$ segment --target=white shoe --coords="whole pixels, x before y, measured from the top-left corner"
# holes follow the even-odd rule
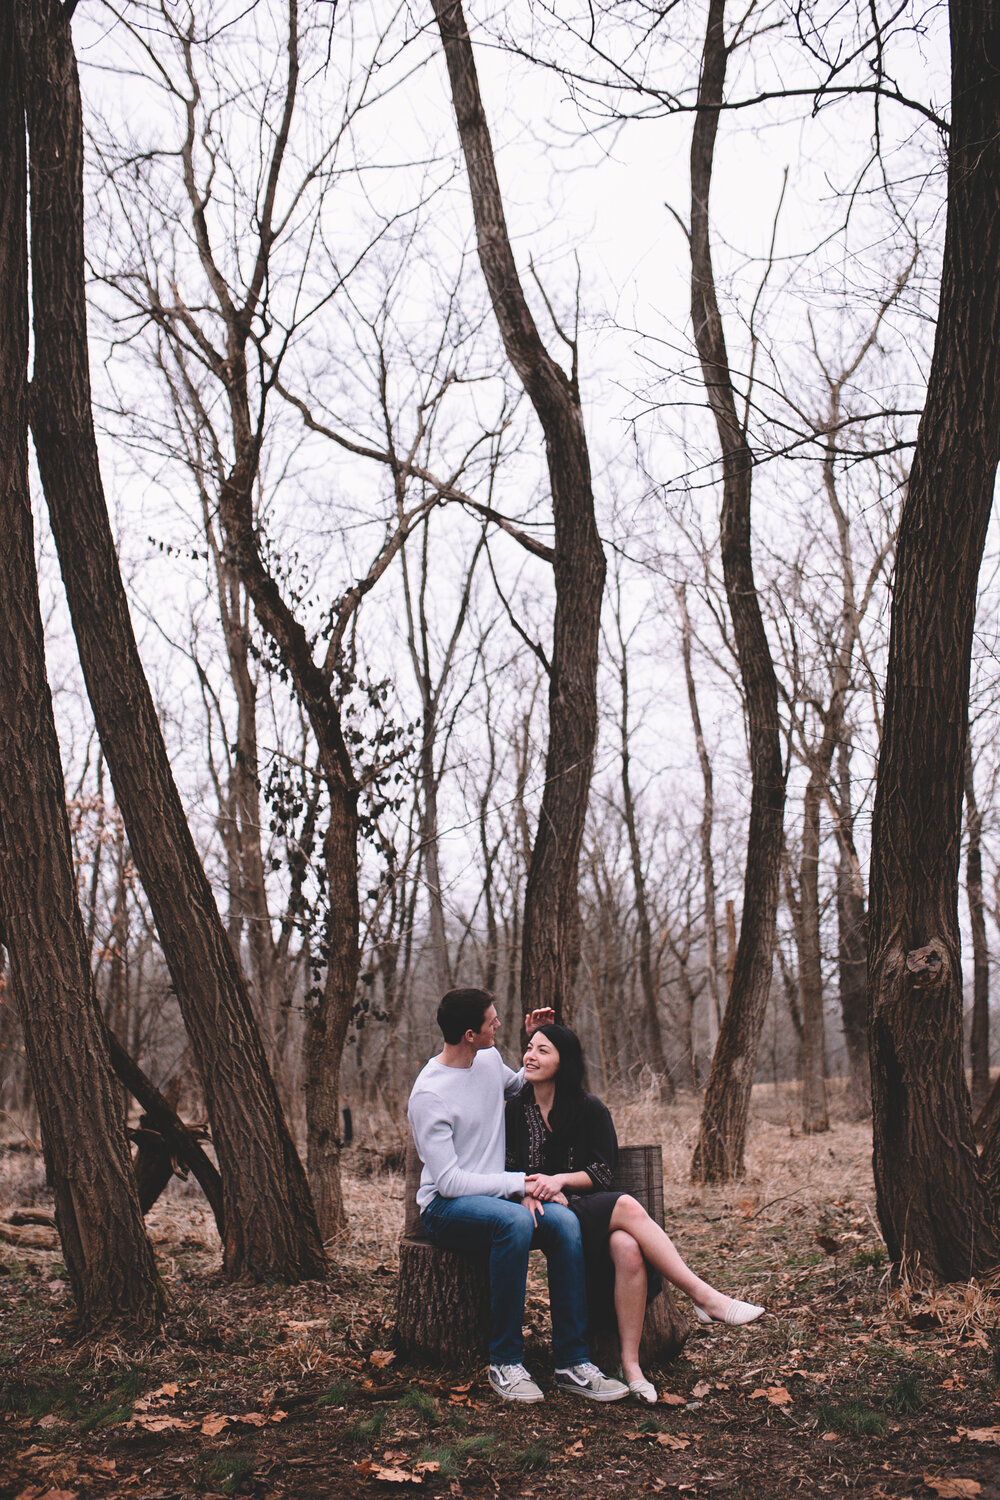
[[[525,1367],[521,1364],[490,1366],[488,1378],[490,1386],[499,1397],[504,1400],[528,1403],[541,1402],[544,1398],[542,1391],[531,1378]]]
[[[753,1322],[765,1312],[764,1307],[736,1299],[730,1299],[725,1313],[720,1317],[710,1314],[697,1303],[693,1303],[697,1318],[702,1323],[720,1322],[730,1326],[742,1326]]]
[[[629,1388],[624,1382],[606,1376],[594,1363],[588,1361],[567,1368],[555,1370],[556,1382],[559,1389],[571,1392],[592,1400],[608,1402],[624,1399],[629,1393]]]
[[[656,1404],[659,1398],[656,1389],[653,1384],[644,1377],[628,1382],[629,1391],[643,1401],[649,1404]]]

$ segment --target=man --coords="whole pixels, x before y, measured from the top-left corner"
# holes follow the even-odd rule
[[[444,995],[436,1015],[445,1044],[418,1075],[409,1098],[408,1117],[423,1168],[417,1198],[425,1234],[433,1243],[448,1249],[489,1250],[490,1304],[490,1385],[502,1400],[540,1402],[544,1396],[523,1365],[523,1322],[529,1249],[534,1244],[543,1249],[547,1260],[557,1387],[593,1400],[614,1401],[629,1395],[626,1384],[606,1377],[590,1360],[586,1336],[585,1276],[579,1220],[567,1207],[525,1196],[525,1173],[505,1171],[504,1099],[521,1088],[524,1072],[515,1073],[505,1065],[493,1047],[499,1023],[492,993],[477,989],[455,989]],[[554,1019],[553,1011],[535,1010],[524,1020],[528,1034]]]

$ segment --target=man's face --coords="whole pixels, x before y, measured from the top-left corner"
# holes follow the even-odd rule
[[[482,1050],[493,1046],[495,1042],[495,1036],[500,1027],[500,1022],[495,1005],[491,1004],[487,1011],[485,1012],[480,1030],[476,1033],[466,1032],[466,1038],[471,1037],[476,1050]]]

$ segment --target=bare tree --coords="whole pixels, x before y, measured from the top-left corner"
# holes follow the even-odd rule
[[[161,1294],[152,1250],[145,1232],[88,963],[88,949],[77,897],[64,785],[44,656],[28,479],[28,348],[27,181],[22,57],[15,34],[15,7],[4,6],[0,13],[0,424],[4,436],[0,470],[0,542],[5,562],[5,586],[0,592],[0,906],[15,998],[22,1025],[63,1254],[82,1323],[87,1326],[118,1323],[146,1333],[156,1327],[161,1309]]]
[[[232,1275],[313,1277],[326,1266],[308,1187],[271,1078],[243,982],[185,819],[134,639],[105,502],[91,411],[84,273],[81,103],[68,11],[55,0],[36,0],[20,12],[27,68],[27,111],[30,142],[34,359],[31,418],[35,445],[87,686],[115,789],[197,1058],[223,1179],[226,1208],[225,1264]]]
[[[964,772],[967,836],[966,867],[966,885],[973,954],[973,1005],[969,1052],[971,1071],[972,1109],[977,1113],[984,1107],[990,1091],[989,1064],[989,961],[986,934],[982,865],[982,816],[976,796],[971,734],[966,743]]]
[[[468,174],[481,266],[506,352],[535,410],[544,433],[555,528],[553,567],[556,601],[549,679],[549,732],[545,785],[525,893],[521,972],[521,1009],[550,1005],[569,1018],[580,943],[577,878],[597,733],[597,661],[605,560],[596,525],[588,449],[580,400],[576,341],[561,335],[573,354],[569,376],[547,351],[527,303],[509,240],[490,133],[482,103],[472,46],[460,0],[433,0],[449,75],[456,120]]]
[[[770,987],[782,843],[785,779],[781,753],[776,679],[754,579],[751,540],[752,453],[737,408],[712,264],[709,205],[715,146],[730,48],[725,36],[725,0],[710,0],[691,150],[691,212],[692,318],[695,342],[720,443],[723,478],[721,530],[722,563],[746,705],[752,789],[741,928],[732,986],[712,1065],[692,1167],[695,1180],[724,1181],[742,1173],[748,1108],[759,1042]]]
[[[681,646],[687,695],[703,789],[702,810],[699,838],[704,896],[706,964],[708,992],[716,1036],[721,1023],[722,1000],[718,945],[716,877],[712,844],[715,810],[714,776],[702,725],[692,661],[692,629],[684,586],[676,591],[681,620]]]
[[[638,963],[648,1051],[644,1050],[662,1093],[669,1098],[673,1092],[673,1083],[665,1056],[659,1012],[659,985],[654,958],[652,924],[647,896],[646,869],[640,842],[636,804],[631,771],[631,726],[630,722],[628,639],[624,632],[622,614],[621,575],[615,578],[613,613],[617,643],[620,708],[619,720],[622,810],[628,841],[635,905],[638,947]]]
[[[957,899],[971,650],[977,583],[1000,454],[1000,283],[993,271],[1000,258],[1000,92],[997,88],[1000,5],[953,0],[950,6],[952,109],[948,148],[947,216],[938,319],[927,392],[898,532],[883,731],[874,808],[869,911],[869,995],[875,1175],[879,1220],[892,1260],[949,1281],[994,1268],[1000,1255],[995,1178],[1000,1152],[996,1131],[978,1161],[963,1067],[962,984]]]

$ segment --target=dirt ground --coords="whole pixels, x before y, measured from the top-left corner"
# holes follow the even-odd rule
[[[623,1141],[663,1140],[668,1226],[687,1259],[724,1289],[766,1304],[769,1315],[747,1330],[697,1329],[675,1363],[650,1373],[663,1394],[659,1405],[596,1405],[552,1390],[543,1261],[532,1269],[526,1362],[546,1391],[546,1403],[521,1409],[496,1402],[479,1367],[452,1372],[413,1366],[393,1352],[395,1248],[402,1219],[402,1177],[380,1166],[386,1133],[351,1150],[347,1187],[352,1229],[328,1282],[293,1286],[229,1286],[221,1279],[214,1224],[195,1188],[176,1182],[148,1218],[171,1305],[161,1337],[139,1349],[73,1338],[71,1305],[57,1248],[0,1245],[0,1500],[202,1496],[311,1497],[424,1493],[437,1497],[620,1497],[649,1494],[730,1497],[855,1494],[878,1497],[972,1496],[1000,1500],[1000,1304],[975,1284],[927,1294],[887,1285],[882,1244],[875,1225],[868,1130],[841,1120],[823,1137],[799,1138],[794,1093],[757,1089],[746,1179],[731,1189],[692,1189],[685,1178],[697,1117],[693,1102],[662,1109],[646,1097],[614,1106]],[[0,1149],[0,1219],[19,1207],[46,1205],[40,1161],[31,1150]]]

